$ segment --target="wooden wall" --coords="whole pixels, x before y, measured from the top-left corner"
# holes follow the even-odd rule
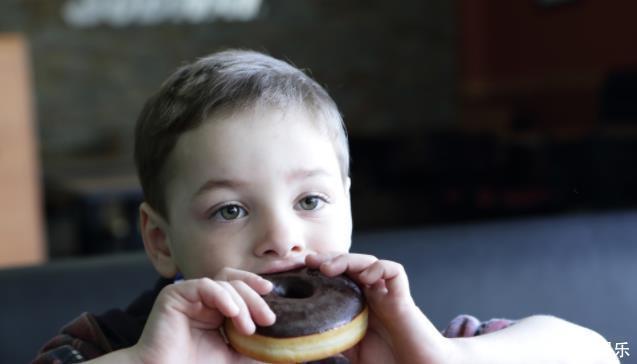
[[[43,230],[40,191],[40,183],[35,140],[32,95],[28,53],[25,39],[19,35],[9,34],[0,34],[0,267],[12,265],[20,265],[38,263],[44,261]]]

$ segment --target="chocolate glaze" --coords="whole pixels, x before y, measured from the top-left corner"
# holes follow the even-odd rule
[[[273,291],[263,297],[276,316],[276,323],[270,326],[258,326],[256,332],[261,335],[280,338],[302,336],[323,332],[343,325],[349,322],[361,312],[365,306],[363,294],[357,284],[348,277],[344,275],[329,278],[316,269],[302,268],[292,271],[263,275],[263,277],[271,281],[274,285]]]

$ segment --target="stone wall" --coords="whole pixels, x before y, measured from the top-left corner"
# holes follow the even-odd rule
[[[407,134],[430,125],[452,123],[455,118],[455,84],[456,74],[453,2],[442,0],[427,1],[407,0],[398,2],[376,1],[326,1],[264,0],[257,19],[247,22],[215,21],[197,25],[168,23],[145,26],[135,25],[118,28],[104,25],[82,29],[69,25],[62,18],[62,8],[68,0],[7,0],[0,3],[0,32],[25,32],[30,42],[41,152],[45,165],[60,158],[92,155],[126,159],[130,155],[133,124],[143,102],[175,68],[184,62],[226,47],[254,48],[291,61],[298,66],[309,69],[316,79],[327,87],[340,106],[353,136],[373,136],[387,134]]]

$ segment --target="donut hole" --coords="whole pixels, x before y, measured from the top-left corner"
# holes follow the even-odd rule
[[[314,288],[312,284],[308,281],[301,279],[297,277],[288,277],[276,283],[273,289],[273,293],[281,297],[291,299],[301,299],[308,298],[314,295]]]

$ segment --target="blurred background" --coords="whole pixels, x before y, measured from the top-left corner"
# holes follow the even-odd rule
[[[355,231],[371,231],[578,211],[634,208],[637,204],[637,45],[637,28],[634,24],[637,1],[541,0],[510,1],[484,0],[320,1],[270,0],[5,0],[0,3],[0,237],[0,265],[28,264],[72,256],[83,256],[143,249],[137,231],[137,207],[141,199],[132,159],[132,137],[135,120],[144,102],[175,68],[190,60],[227,47],[250,48],[263,51],[308,70],[333,95],[348,125],[351,147]]]

